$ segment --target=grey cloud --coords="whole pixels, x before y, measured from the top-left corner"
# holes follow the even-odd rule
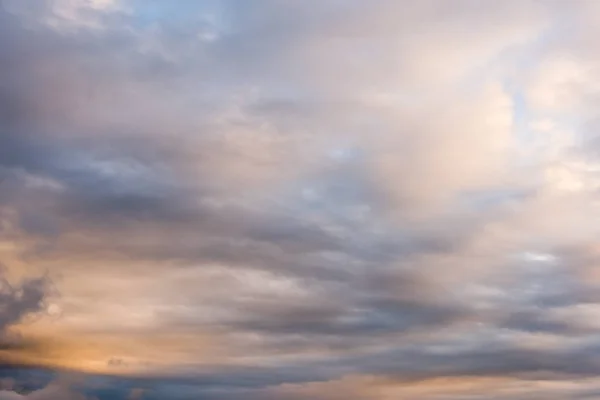
[[[0,391],[0,399],[5,400],[25,400],[30,399],[53,400],[86,400],[86,396],[76,391],[57,383],[53,383],[44,388],[37,390],[26,395],[22,395],[12,391]]]
[[[459,302],[448,293],[414,274],[406,273],[369,271],[365,274],[356,274],[355,278],[340,285],[321,288],[322,294],[315,293],[315,297],[294,302],[290,304],[274,299],[265,301],[259,298],[254,300],[244,300],[244,304],[235,304],[241,312],[241,319],[233,325],[237,329],[257,331],[269,336],[289,335],[293,337],[307,337],[316,342],[320,340],[326,342],[330,339],[353,342],[357,337],[375,337],[387,334],[400,334],[416,330],[431,329],[467,321],[472,316],[468,306]],[[306,280],[305,284],[310,288],[311,282]]]
[[[597,333],[593,326],[581,326],[556,310],[599,302],[597,287],[576,277],[569,266],[586,261],[565,255],[564,268],[506,280],[485,275],[491,263],[504,271],[506,253],[527,246],[517,236],[520,211],[546,194],[515,178],[489,182],[480,190],[460,181],[451,188],[448,203],[423,218],[410,218],[422,197],[412,195],[425,180],[424,197],[446,184],[444,172],[479,152],[465,143],[426,141],[428,129],[401,115],[408,112],[367,104],[366,93],[345,96],[366,81],[382,87],[381,75],[403,81],[392,89],[437,86],[424,79],[420,67],[434,68],[426,60],[410,64],[420,45],[408,46],[411,29],[419,28],[417,36],[442,25],[444,35],[476,20],[482,36],[503,20],[530,14],[530,6],[478,6],[472,1],[456,1],[451,11],[436,1],[402,8],[392,1],[361,2],[267,1],[258,3],[185,1],[168,11],[162,2],[127,1],[125,6],[148,7],[140,17],[121,11],[99,17],[104,29],[61,32],[39,22],[37,15],[47,15],[49,9],[28,9],[20,17],[0,9],[0,176],[6,178],[0,189],[0,210],[17,217],[19,232],[47,251],[36,258],[101,259],[117,276],[127,260],[146,264],[149,273],[184,267],[199,273],[215,264],[233,274],[242,271],[265,272],[297,282],[309,295],[278,294],[210,296],[211,286],[168,287],[168,279],[156,283],[156,291],[181,294],[183,304],[166,304],[152,316],[168,328],[216,329],[225,339],[247,333],[261,338],[264,351],[279,357],[317,348],[332,352],[308,357],[309,361],[274,361],[242,367],[206,366],[206,371],[164,391],[210,399],[263,398],[263,390],[287,383],[323,382],[354,374],[394,377],[404,381],[442,377],[524,376],[540,372],[587,378],[598,373],[595,347],[533,350],[519,346],[517,340],[499,344],[488,338],[469,341],[471,323],[484,322],[491,335],[544,333],[579,341]],[[6,284],[0,295],[0,331],[43,308],[46,280],[30,280],[17,287]],[[469,279],[482,281],[501,293],[494,301],[467,294]],[[445,162],[412,153],[436,151],[447,144],[466,147]],[[462,332],[468,338],[451,344],[446,353],[429,350],[453,332]],[[383,153],[389,154],[394,173],[382,178],[375,165]],[[201,306],[224,312],[225,317],[207,322]],[[200,18],[204,6],[217,14],[217,23]],[[476,67],[489,61],[488,53],[475,51]],[[485,44],[481,48],[513,49],[514,39],[505,45]],[[276,175],[253,180],[263,169],[274,170]],[[437,111],[416,116],[428,122],[435,120]],[[250,99],[231,100],[242,92],[249,86]],[[238,131],[251,132],[238,147]],[[325,75],[312,78],[311,70],[322,67]],[[445,124],[441,136],[458,134]],[[466,119],[476,119],[473,112],[469,103]],[[394,143],[404,133],[412,138]],[[85,278],[93,279],[93,271],[84,271]],[[451,44],[465,39],[460,32]],[[324,131],[332,140],[317,138]],[[116,357],[108,366],[121,366]],[[476,126],[477,136],[487,128]],[[482,276],[464,270],[482,270]]]
[[[436,353],[412,346],[364,356],[340,357],[308,362],[302,361],[269,367],[214,368],[211,373],[195,374],[169,382],[165,380],[165,385],[186,386],[198,395],[208,395],[222,393],[224,397],[233,396],[238,392],[256,390],[257,392],[283,384],[325,382],[356,374],[374,375],[396,379],[399,384],[437,378],[511,377],[525,382],[529,380],[562,379],[583,379],[595,376],[598,371],[596,349],[588,346],[573,347],[560,350],[542,351],[521,348],[517,344],[509,345],[489,341],[478,348],[466,351],[453,351],[442,353]]]
[[[510,329],[533,332],[540,332],[572,335],[581,334],[592,333],[595,329],[587,329],[573,325],[572,321],[566,321],[559,318],[553,317],[546,314],[545,310],[537,309],[531,310],[527,310],[512,312],[507,318],[502,321],[502,326]]]
[[[143,104],[132,103],[139,98],[125,91],[115,90],[126,98],[101,97],[134,76],[134,86],[148,76],[139,76],[137,66],[153,63],[153,57],[137,53],[132,39],[120,26],[98,36],[60,34],[42,25],[26,31],[20,19],[3,12],[1,17],[11,22],[2,29],[24,41],[22,60],[13,60],[20,50],[10,42],[2,43],[0,50],[15,67],[2,77],[2,119],[6,122],[0,137],[0,163],[7,181],[1,204],[16,211],[21,229],[43,243],[50,242],[50,254],[119,255],[128,259],[156,262],[177,260],[200,264],[214,262],[307,279],[342,282],[346,291],[357,291],[349,298],[324,295],[323,301],[333,303],[329,310],[315,305],[271,304],[230,305],[247,314],[246,318],[223,325],[236,329],[261,332],[271,336],[298,335],[339,337],[401,332],[444,325],[464,317],[462,306],[443,304],[443,298],[430,302],[416,293],[428,284],[409,282],[404,289],[414,284],[416,291],[399,297],[363,287],[362,275],[369,279],[377,268],[424,253],[443,253],[451,250],[463,240],[451,238],[445,233],[420,234],[397,232],[378,212],[386,203],[360,159],[320,166],[306,178],[274,201],[258,202],[260,209],[235,197],[247,195],[243,190],[222,194],[201,159],[199,169],[189,172],[185,163],[194,153],[186,146],[208,144],[197,153],[202,157],[220,149],[207,141],[191,142],[186,136],[173,135],[172,142],[156,132],[164,127],[160,118],[167,118],[168,110],[158,115],[149,114],[158,106],[169,102],[151,97]],[[165,74],[152,76],[167,87],[148,94],[160,97],[177,88]],[[69,243],[62,234],[85,232],[92,245]],[[47,179],[58,187],[31,187],[23,176]],[[93,121],[94,112],[103,113],[105,108],[124,119]],[[20,67],[37,64],[50,67],[50,77],[39,70]],[[190,129],[187,114],[177,113],[182,129]],[[126,53],[125,65],[104,61]],[[317,196],[305,199],[303,185]],[[83,122],[77,120],[80,114],[89,119]],[[151,236],[146,245],[142,240],[146,235]],[[133,110],[118,110],[119,105]]]
[[[12,285],[5,280],[2,281],[2,288],[0,300],[2,306],[2,310],[0,322],[0,327],[3,331],[9,326],[19,321],[28,314],[37,312],[42,310],[46,291],[47,283],[46,279],[42,278],[27,280],[16,286]]]
[[[95,129],[99,127],[82,127],[60,116],[58,111],[43,109],[53,102],[41,103],[34,98],[47,95],[50,83],[33,71],[23,70],[17,66],[12,73],[25,82],[15,89],[17,93],[7,93],[6,118],[13,120],[1,138],[5,155],[0,159],[11,169],[23,168],[31,173],[50,178],[65,186],[64,194],[39,194],[53,202],[42,207],[57,215],[50,217],[37,212],[35,202],[22,210],[24,228],[53,233],[80,220],[84,224],[98,225],[117,220],[191,221],[189,229],[196,230],[207,224],[211,231],[217,225],[231,223],[225,215],[213,217],[207,215],[220,212],[213,209],[202,209],[189,204],[200,198],[220,197],[218,193],[213,193],[207,171],[196,171],[199,175],[182,178],[180,169],[171,163],[181,157],[186,158],[186,138],[174,145],[154,135],[143,134],[154,129],[144,121],[125,120],[125,125],[116,124],[114,128],[120,135],[109,134],[105,140],[85,137],[70,138],[43,131],[41,125],[48,122],[58,130]],[[11,22],[8,36],[21,36],[29,52],[21,63],[30,65],[50,57],[51,49],[65,55],[76,64],[82,52],[96,64],[111,58],[109,54],[122,54],[132,41],[119,28],[94,38],[86,36],[62,36],[44,27],[27,33],[18,24],[18,20],[3,12],[3,17]],[[353,229],[352,224],[360,225],[360,221],[352,221],[347,217],[358,208],[379,209],[384,197],[368,182],[369,176],[359,178],[361,166],[331,172],[327,171],[317,178],[327,202],[322,204],[307,204],[307,208],[318,208],[328,223],[344,224],[343,229]],[[268,216],[245,227],[244,234],[259,242],[275,243],[287,251],[339,250],[342,240],[313,226],[295,220],[286,214],[279,219]],[[91,67],[77,71],[83,81],[81,87],[67,87],[65,109],[66,114],[78,103],[87,104],[90,109],[107,105],[86,100],[86,86],[97,86],[90,80],[101,72]],[[363,240],[358,240],[342,251],[355,252],[358,257],[394,257],[384,254],[394,252],[375,244],[363,244]],[[130,177],[114,174],[109,176],[99,168],[113,168],[138,168],[141,172]],[[127,62],[145,65],[149,58],[133,51]],[[120,66],[109,66],[107,76],[120,82]],[[17,53],[16,47],[8,41],[1,50],[9,56]],[[190,190],[182,180],[195,179],[200,181],[200,188]],[[42,37],[51,44],[40,45],[41,51],[32,42]],[[16,104],[28,113],[27,117],[11,110]],[[69,65],[67,60],[58,73],[60,77],[68,72]],[[248,218],[248,212],[235,210],[240,218]],[[268,7],[254,9],[258,14],[268,11]],[[110,129],[110,123],[103,121],[102,130]],[[128,79],[137,75],[130,71],[124,73]],[[200,249],[198,253],[211,253],[211,249]],[[385,247],[395,246],[394,240]],[[119,83],[109,82],[111,88]],[[59,225],[53,230],[49,224]],[[282,6],[273,4],[274,10]],[[36,224],[35,219],[46,222]],[[96,161],[102,165],[94,168]],[[198,228],[192,224],[198,220]],[[132,114],[129,119],[139,117]]]
[[[47,277],[26,279],[18,284],[12,284],[7,281],[5,277],[0,276],[0,349],[19,349],[24,346],[29,346],[29,344],[16,334],[8,332],[8,329],[17,323],[22,322],[27,318],[45,311],[45,301],[51,291]]]

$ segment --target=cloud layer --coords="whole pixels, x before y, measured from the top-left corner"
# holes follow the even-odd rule
[[[179,1],[174,4],[156,0],[3,0],[0,9],[0,257],[7,267],[0,299],[0,334],[14,331],[25,345],[1,349],[13,365],[84,371],[91,382],[108,373],[104,387],[143,398],[264,399],[474,399],[593,398],[598,393],[600,287],[598,233],[598,86],[597,33],[600,11],[593,1],[417,1]],[[0,399],[52,399],[67,386],[42,383],[30,394],[2,391]],[[81,396],[110,396],[86,380]],[[50,279],[61,294],[46,305]],[[25,324],[26,316],[45,309],[48,315]]]

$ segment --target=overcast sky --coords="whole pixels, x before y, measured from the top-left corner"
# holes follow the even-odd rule
[[[600,399],[600,1],[589,0],[0,0],[0,379],[0,400],[471,400]]]

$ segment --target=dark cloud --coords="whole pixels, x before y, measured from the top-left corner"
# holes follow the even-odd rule
[[[47,301],[51,296],[55,295],[49,279],[47,276],[32,278],[27,278],[15,283],[11,283],[6,277],[6,270],[0,263],[0,363],[3,363],[7,358],[5,352],[17,352],[38,351],[40,344],[25,337],[18,332],[12,329],[17,324],[29,322],[33,319],[45,313],[47,306]]]
[[[0,330],[3,338],[6,333],[7,328],[21,321],[30,315],[38,313],[44,310],[46,297],[49,291],[49,286],[47,278],[39,278],[27,279],[16,285],[9,283],[4,277],[0,281]]]
[[[347,281],[343,285],[319,286],[313,298],[300,299],[289,303],[275,299],[247,299],[235,307],[240,311],[240,320],[234,324],[236,329],[256,331],[275,336],[285,335],[310,338],[314,341],[332,339],[353,341],[357,337],[370,337],[388,334],[400,334],[415,330],[432,329],[466,321],[472,317],[470,310],[450,295],[416,274],[379,271],[372,271],[365,274],[356,274],[353,280]],[[311,281],[305,281],[305,285],[311,285]]]

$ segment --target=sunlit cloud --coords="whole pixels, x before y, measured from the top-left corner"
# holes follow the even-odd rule
[[[6,0],[0,3],[0,308],[0,376],[9,378],[0,387],[0,400],[141,399],[457,399],[590,398],[598,396],[600,291],[598,229],[600,174],[597,101],[599,97],[597,43],[600,9],[595,2],[435,0],[312,1]]]

